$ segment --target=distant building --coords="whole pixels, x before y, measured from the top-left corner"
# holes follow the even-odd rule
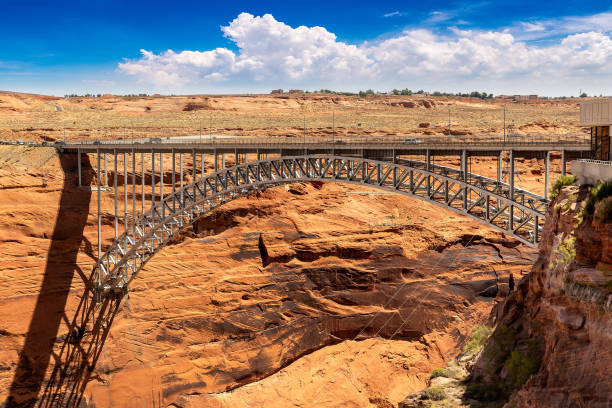
[[[513,98],[519,101],[525,101],[538,100],[538,95],[513,95]]]
[[[590,126],[591,138],[591,148],[594,159],[608,161],[612,160],[612,138],[610,137],[612,124],[612,97],[605,99],[597,99],[581,102],[580,111],[580,126]]]
[[[288,93],[293,94],[304,93],[304,91],[299,89],[292,89],[288,91],[290,92]]]
[[[269,93],[274,94],[282,94],[284,93],[283,89],[276,89],[274,90],[273,90]]]

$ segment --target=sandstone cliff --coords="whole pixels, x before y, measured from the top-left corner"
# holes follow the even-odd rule
[[[571,185],[563,188],[550,207],[539,255],[531,273],[520,282],[517,290],[495,309],[492,318],[497,322],[497,327],[475,367],[471,383],[467,389],[466,397],[488,400],[502,400],[510,396],[506,407],[611,407],[612,401],[612,222],[609,185],[602,185],[592,189]]]

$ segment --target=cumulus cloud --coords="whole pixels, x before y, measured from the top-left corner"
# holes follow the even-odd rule
[[[340,87],[357,89],[366,84],[399,85],[407,80],[443,78],[448,81],[457,81],[467,78],[494,81],[506,78],[553,78],[564,79],[591,73],[598,74],[608,72],[612,62],[612,39],[609,33],[601,30],[567,34],[554,42],[539,46],[517,38],[516,32],[509,29],[498,31],[462,30],[454,28],[446,35],[423,29],[409,29],[384,40],[353,45],[342,41],[323,27],[292,27],[275,19],[272,15],[255,16],[243,12],[228,25],[221,28],[223,35],[236,44],[237,52],[225,48],[203,51],[167,51],[157,54],[142,49],[140,58],[119,63],[119,71],[143,81],[163,87],[178,87],[196,84],[219,84],[229,80],[244,84],[260,84],[264,86],[300,86],[319,87],[330,84]],[[522,23],[525,32],[538,32],[545,29],[547,22]],[[608,15],[600,15],[590,19],[602,25],[607,21]],[[575,20],[565,19],[567,24],[575,24]]]

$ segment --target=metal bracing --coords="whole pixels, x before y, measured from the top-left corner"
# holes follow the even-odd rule
[[[125,287],[151,257],[171,238],[198,218],[225,203],[256,191],[282,184],[304,181],[332,181],[369,186],[425,200],[465,215],[504,232],[533,247],[537,246],[546,210],[545,199],[523,190],[516,190],[516,195],[512,196],[512,187],[494,180],[471,174],[469,180],[465,165],[459,170],[433,164],[397,159],[398,163],[353,157],[308,155],[289,157],[279,157],[247,162],[206,175],[176,189],[173,152],[172,192],[166,196],[160,195],[160,199],[117,238],[95,266],[98,277],[93,287],[101,294],[110,290],[121,291]]]

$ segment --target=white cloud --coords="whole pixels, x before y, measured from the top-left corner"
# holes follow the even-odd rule
[[[400,16],[404,13],[400,13],[399,11],[395,11],[393,12],[387,13],[382,16],[385,17],[389,17]]]
[[[132,76],[141,81],[175,89],[202,86],[212,87],[230,83],[249,88],[284,87],[302,86],[312,88],[333,86],[337,89],[392,88],[411,82],[416,87],[436,86],[440,89],[446,84],[468,85],[473,83],[486,85],[497,84],[493,89],[500,90],[499,84],[504,82],[544,86],[546,82],[560,84],[581,81],[589,75],[609,75],[612,64],[612,39],[608,33],[596,30],[569,34],[545,46],[540,46],[518,39],[515,28],[498,31],[463,30],[453,28],[447,36],[424,29],[410,29],[384,40],[353,45],[338,40],[336,35],[321,27],[291,27],[276,20],[269,14],[259,17],[243,12],[227,26],[222,27],[223,34],[238,47],[237,53],[224,47],[206,51],[167,51],[157,54],[141,49],[142,57],[119,64],[119,71]],[[550,23],[544,22],[522,23],[524,32],[540,32]],[[600,15],[592,21],[606,21],[606,16]]]
[[[521,22],[522,29],[526,32],[536,32],[545,31],[546,29],[545,25],[541,23]]]

